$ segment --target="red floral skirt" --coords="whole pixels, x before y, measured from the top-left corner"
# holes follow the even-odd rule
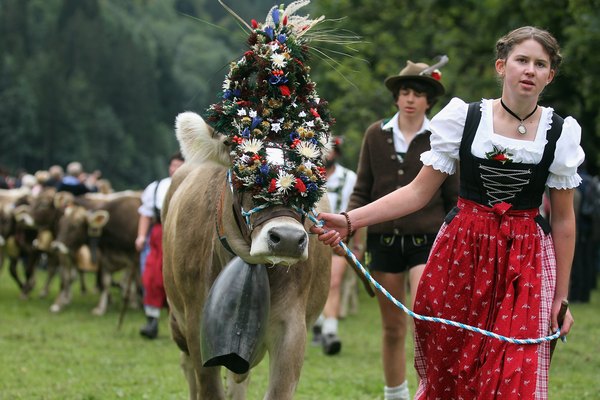
[[[550,310],[555,284],[555,258],[551,235],[545,235],[534,219],[539,210],[511,210],[510,205],[503,203],[488,207],[459,198],[459,212],[449,224],[443,226],[438,235],[419,285],[414,310],[418,314],[448,319],[514,338],[536,338],[548,335],[550,320]],[[549,343],[534,345],[518,345],[443,324],[415,320],[415,365],[420,378],[420,384],[415,399],[471,400],[546,399],[549,362]]]

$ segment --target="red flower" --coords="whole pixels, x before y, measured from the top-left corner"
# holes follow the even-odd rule
[[[315,108],[311,108],[310,111],[312,115],[316,118],[320,118],[320,116],[318,112]]]
[[[500,153],[493,156],[492,159],[497,161],[504,162],[508,160],[508,158],[505,153]]]
[[[246,58],[250,58],[253,54],[253,51],[249,50],[245,52],[244,55]]]
[[[251,22],[251,24],[254,29],[258,28],[258,24],[256,20],[254,19],[252,19]]]
[[[269,193],[272,193],[276,191],[277,190],[276,183],[276,179],[272,178],[268,190]]]
[[[436,80],[440,81],[441,79],[441,73],[438,71],[434,71],[431,73],[431,77]]]
[[[283,96],[290,96],[291,93],[289,87],[286,85],[282,85],[278,87],[280,91]]]
[[[284,26],[287,25],[288,19],[287,15],[285,15],[282,22]]]
[[[303,193],[306,191],[306,187],[304,183],[300,178],[296,178],[295,188],[301,193]]]

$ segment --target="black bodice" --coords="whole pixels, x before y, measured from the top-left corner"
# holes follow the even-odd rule
[[[492,206],[497,203],[504,202],[511,204],[513,209],[527,209],[538,208],[541,204],[546,182],[549,174],[549,168],[553,160],[557,141],[562,131],[563,119],[554,112],[552,126],[547,135],[547,141],[541,161],[537,164],[528,164],[480,158],[472,155],[471,148],[481,117],[480,102],[470,103],[460,148],[460,170],[461,178],[460,197],[488,206]]]

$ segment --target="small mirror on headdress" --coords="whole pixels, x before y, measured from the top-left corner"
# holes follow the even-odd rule
[[[266,157],[268,162],[273,165],[277,165],[281,166],[284,165],[284,154],[282,149],[281,148],[271,147],[266,147],[266,151],[267,155]]]

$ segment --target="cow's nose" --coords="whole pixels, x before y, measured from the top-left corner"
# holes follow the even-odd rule
[[[268,240],[269,248],[275,253],[281,256],[299,257],[304,251],[307,245],[307,233],[303,230],[285,226],[278,226],[270,229],[268,233]]]

